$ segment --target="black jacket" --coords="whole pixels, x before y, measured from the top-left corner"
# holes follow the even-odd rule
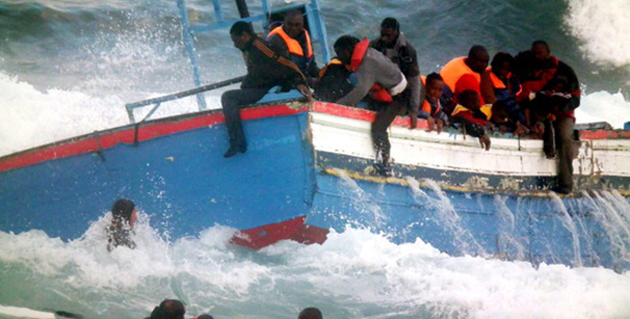
[[[243,51],[246,55],[247,71],[246,79],[241,83],[241,88],[266,89],[270,89],[275,86],[280,85],[285,91],[294,88],[299,84],[306,84],[305,77],[294,62],[285,57],[280,56],[267,45],[262,39],[256,37],[249,41]]]

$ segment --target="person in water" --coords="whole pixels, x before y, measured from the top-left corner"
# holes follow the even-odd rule
[[[111,251],[118,246],[125,246],[132,249],[136,247],[135,242],[130,238],[133,231],[133,227],[137,219],[137,213],[135,205],[133,201],[126,199],[119,199],[114,203],[111,211],[112,215],[112,220],[110,224],[107,228],[108,241],[107,250]]]
[[[183,319],[186,312],[185,305],[181,301],[174,299],[166,299],[156,306],[149,317],[144,319]]]
[[[227,91],[222,94],[221,101],[229,137],[230,147],[224,155],[225,159],[247,151],[247,146],[240,115],[240,109],[245,106],[259,101],[270,89],[276,86],[282,86],[283,90],[297,89],[311,101],[312,94],[306,83],[306,78],[295,63],[274,51],[255,33],[251,24],[243,21],[238,21],[230,28],[230,33],[234,46],[246,54],[247,74],[241,85],[240,89]]]
[[[298,319],[323,319],[323,316],[321,312],[318,308],[311,307],[303,309],[300,313],[299,312]]]

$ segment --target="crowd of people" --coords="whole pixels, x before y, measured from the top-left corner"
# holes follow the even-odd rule
[[[247,146],[240,119],[240,108],[258,101],[273,87],[279,86],[286,90],[297,89],[308,98],[350,106],[363,107],[376,112],[376,118],[370,127],[377,160],[375,167],[379,175],[387,176],[391,174],[390,159],[390,144],[387,130],[396,116],[410,116],[410,129],[416,128],[418,118],[426,119],[429,131],[436,130],[439,134],[444,127],[457,127],[467,134],[478,138],[482,148],[491,149],[491,132],[509,133],[526,138],[537,138],[545,140],[543,150],[547,157],[558,159],[558,175],[555,192],[568,193],[573,189],[572,165],[575,116],[574,111],[580,104],[580,86],[574,70],[551,54],[548,43],[541,40],[534,41],[529,49],[514,56],[505,52],[497,52],[492,59],[483,45],[473,45],[466,56],[453,59],[438,72],[422,76],[419,68],[416,49],[404,37],[398,21],[393,17],[382,20],[379,36],[371,41],[348,35],[341,36],[334,44],[336,56],[320,70],[316,64],[311,41],[301,12],[296,10],[285,13],[283,24],[272,29],[266,39],[255,33],[251,24],[240,21],[233,25],[230,32],[234,45],[245,53],[248,74],[239,89],[225,92],[221,98],[230,140],[230,147],[225,154],[226,158],[246,152]]]
[[[154,308],[149,317],[144,318],[147,319],[184,319],[184,315],[186,314],[186,309],[184,303],[176,299],[164,299],[159,305]],[[310,307],[302,310],[298,315],[298,319],[323,319],[323,316],[321,312],[318,308]],[[196,319],[215,319],[210,314],[201,314],[193,318]]]

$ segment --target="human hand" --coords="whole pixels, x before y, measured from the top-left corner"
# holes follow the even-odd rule
[[[427,131],[430,132],[434,130],[435,126],[435,121],[433,117],[429,116],[426,119],[428,126],[428,127]]]
[[[302,84],[298,84],[296,87],[297,90],[307,98],[309,102],[313,101],[313,98],[312,93],[308,87],[306,85]]]
[[[411,130],[415,128],[416,128],[417,124],[417,113],[411,113],[409,114],[410,118],[410,125],[409,129]]]
[[[440,134],[442,130],[444,125],[444,121],[442,119],[438,118],[436,119],[435,120],[437,129],[437,133]]]
[[[485,149],[486,151],[490,151],[491,141],[488,135],[484,135],[478,138],[481,145],[482,149]]]

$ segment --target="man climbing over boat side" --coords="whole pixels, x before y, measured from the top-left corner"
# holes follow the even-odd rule
[[[349,93],[335,103],[344,105],[355,106],[369,93],[372,99],[383,103],[383,107],[379,110],[371,127],[372,137],[377,159],[380,155],[381,162],[376,164],[378,173],[385,176],[392,174],[389,162],[391,145],[388,136],[387,129],[397,115],[406,110],[408,103],[406,96],[399,96],[407,86],[407,81],[397,65],[384,55],[375,49],[369,47],[369,41],[365,38],[361,40],[349,35],[343,35],[335,42],[334,48],[338,57],[356,76],[356,85]]]
[[[383,20],[381,24],[380,37],[371,41],[370,46],[379,51],[392,60],[399,68],[405,76],[408,83],[406,88],[401,94],[407,97],[406,100],[408,104],[406,110],[410,118],[410,130],[416,127],[419,109],[421,104],[424,100],[424,94],[423,85],[420,79],[420,71],[415,48],[404,38],[403,34],[400,30],[400,24],[395,18],[389,17]]]
[[[240,89],[227,91],[220,97],[230,140],[230,147],[224,155],[225,159],[240,153],[244,153],[248,150],[240,115],[240,109],[244,106],[257,102],[274,86],[280,86],[286,90],[296,88],[311,101],[312,94],[306,83],[306,78],[295,63],[283,56],[278,54],[267,45],[264,40],[258,37],[250,24],[243,21],[238,21],[230,28],[230,34],[235,47],[241,50],[246,56],[247,74],[241,85]]]
[[[317,78],[319,70],[316,63],[311,40],[308,32],[304,27],[304,18],[302,12],[298,10],[291,10],[285,13],[283,25],[275,28],[271,31],[267,37],[267,41],[272,49],[279,54],[290,58],[300,69],[307,78]]]
[[[543,148],[548,158],[555,158],[557,150],[558,164],[558,170],[557,183],[553,190],[559,193],[570,193],[574,188],[573,173],[573,165],[574,152],[573,148],[575,116],[574,111],[580,104],[580,98],[581,92],[579,82],[574,70],[570,66],[551,55],[548,44],[541,39],[533,42],[529,52],[519,54],[521,63],[523,89],[520,95],[522,101],[521,106],[526,109],[526,120],[529,125],[533,125],[531,118],[535,115],[544,118],[545,130],[543,136],[544,144]]]

